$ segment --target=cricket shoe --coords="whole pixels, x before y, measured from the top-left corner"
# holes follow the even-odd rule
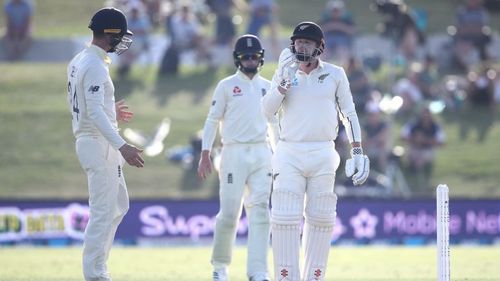
[[[213,271],[213,281],[228,281],[228,277],[227,270],[225,269],[219,269],[221,270],[217,270]]]

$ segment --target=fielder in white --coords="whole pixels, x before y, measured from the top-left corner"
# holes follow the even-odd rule
[[[346,175],[351,177],[355,185],[363,184],[369,175],[369,160],[363,153],[361,146],[361,130],[346,75],[342,68],[322,61],[318,56],[324,51],[324,37],[321,28],[313,22],[301,22],[295,29],[291,37],[292,43],[291,47],[284,50],[280,56],[278,67],[273,78],[271,92],[262,99],[262,110],[269,119],[278,113],[280,126],[279,139],[272,161],[274,183],[271,201],[272,241],[275,275],[275,280],[307,281],[312,280],[324,280],[331,240],[336,214],[337,197],[334,191],[335,176],[340,160],[334,144],[337,135],[338,117],[342,120],[352,147],[351,158],[346,161]],[[302,241],[305,258],[300,271],[299,267],[299,255],[302,217],[305,217]]]
[[[124,35],[133,35],[127,28],[127,20],[122,12],[113,8],[103,8],[92,17],[89,27],[93,32],[93,39],[91,45],[82,51],[73,58],[67,67],[68,83],[67,87],[69,107],[72,114],[72,126],[76,141],[76,150],[81,166],[85,170],[88,182],[90,217],[85,231],[83,255],[83,273],[86,281],[111,281],[106,267],[106,263],[117,228],[129,207],[128,195],[122,169],[124,158],[130,166],[143,167],[144,162],[140,154],[142,150],[128,144],[118,133],[117,121],[128,121],[133,115],[122,102],[115,103],[114,86],[109,74],[109,65],[111,61],[107,54],[113,52],[120,53],[126,51],[132,40]]]
[[[259,75],[259,71],[264,62],[264,51],[258,38],[252,35],[243,35],[236,42],[233,54],[235,64],[238,69],[236,73],[220,81],[215,90],[210,110],[204,126],[202,142],[202,151],[198,169],[199,176],[204,180],[212,168],[210,154],[219,124],[222,141],[221,163],[219,174],[220,188],[219,192],[220,202],[220,209],[216,217],[213,247],[211,262],[213,266],[213,280],[228,280],[227,268],[231,262],[232,250],[236,235],[236,229],[244,204],[249,224],[247,267],[247,274],[250,281],[262,281],[269,280],[267,264],[267,258],[269,239],[269,201],[272,180],[271,175],[271,147],[267,140],[267,131],[273,136],[277,131],[275,118],[271,117],[268,123],[260,108],[261,98],[265,96],[270,86],[270,82]]]

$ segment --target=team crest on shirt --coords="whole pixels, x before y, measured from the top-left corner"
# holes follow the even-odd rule
[[[243,94],[241,89],[237,86],[236,85],[233,89],[233,97],[236,96],[242,96]]]
[[[262,97],[266,95],[267,92],[265,88],[262,88],[261,91]]]
[[[291,83],[291,87],[295,87],[298,86],[299,82],[298,84],[298,79],[295,77]]]
[[[325,73],[327,74],[323,74],[318,77],[318,83],[321,83],[319,84],[323,83],[326,77],[329,76],[329,73]]]

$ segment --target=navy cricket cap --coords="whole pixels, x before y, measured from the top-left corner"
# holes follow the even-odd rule
[[[113,7],[107,7],[101,9],[95,13],[90,22],[88,27],[92,30],[97,33],[115,34],[126,35],[134,35],[128,28],[127,20],[123,12]]]

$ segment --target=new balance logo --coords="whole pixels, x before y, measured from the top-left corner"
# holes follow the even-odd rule
[[[97,86],[90,86],[88,90],[90,92],[94,93],[100,90],[98,89],[101,87]]]

